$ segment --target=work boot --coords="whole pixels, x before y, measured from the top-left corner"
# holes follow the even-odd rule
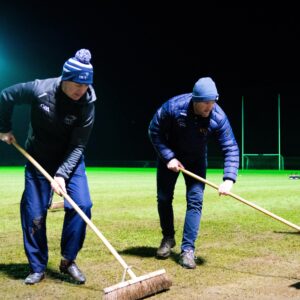
[[[24,281],[24,283],[28,285],[32,285],[40,282],[41,281],[45,278],[45,273],[43,272],[39,272],[41,273],[36,272],[36,273],[33,272],[29,274]]]
[[[183,267],[189,269],[195,269],[196,267],[194,251],[191,249],[187,250],[185,250],[181,252],[179,260],[179,264]]]
[[[161,258],[162,259],[167,258],[169,257],[171,252],[171,248],[173,248],[176,244],[175,239],[171,237],[164,237],[161,242],[160,246],[157,250],[156,255],[157,258]]]
[[[84,275],[78,267],[74,261],[70,261],[63,259],[62,258],[59,268],[61,272],[62,273],[70,275],[70,277],[78,283],[80,284],[84,284],[86,280],[86,279]]]

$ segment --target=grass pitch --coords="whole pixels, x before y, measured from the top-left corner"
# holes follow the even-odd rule
[[[156,205],[155,168],[98,168],[88,167],[87,172],[93,204],[92,221],[110,242],[138,276],[164,268],[173,282],[171,289],[151,298],[158,299],[300,299],[300,278],[299,233],[290,227],[230,197],[218,196],[217,191],[210,187],[206,186],[200,232],[196,243],[197,267],[194,271],[183,269],[177,262],[180,251],[180,245],[186,206],[184,181],[181,175],[176,186],[174,201],[175,226],[177,244],[170,258],[166,260],[155,260],[155,253],[161,239],[161,235]],[[49,262],[45,280],[36,286],[27,286],[22,283],[28,272],[28,264],[23,248],[19,209],[20,200],[24,185],[23,167],[1,168],[0,172],[0,291],[1,299],[101,299],[103,289],[121,281],[123,273],[122,267],[92,230],[88,229],[84,246],[77,259],[78,264],[87,277],[87,283],[82,286],[75,285],[59,272],[60,250],[60,239],[64,214],[63,210],[49,210],[47,221],[47,228],[49,252]],[[240,172],[232,192],[281,217],[300,226],[300,180],[290,180],[289,176],[293,171],[262,171],[246,170]],[[222,170],[210,169],[207,175],[209,181],[219,184],[222,179]],[[57,195],[53,201],[62,200]]]

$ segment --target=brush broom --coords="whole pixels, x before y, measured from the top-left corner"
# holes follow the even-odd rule
[[[55,209],[64,208],[64,201],[56,201],[58,202],[53,202],[49,208],[50,209]]]
[[[241,197],[233,193],[229,192],[228,195],[238,200],[243,203],[256,209],[256,210],[260,211],[269,216],[299,231],[300,231],[300,227],[288,221],[261,207],[244,199]],[[181,172],[190,176],[195,179],[212,187],[218,190],[219,187],[215,184],[183,168],[179,168]]]
[[[135,274],[109,242],[104,236],[67,193],[61,190],[60,193],[70,204],[87,224],[101,240],[119,262],[124,269],[124,276],[127,272],[131,279],[126,281],[124,281],[104,289],[104,299],[108,300],[112,299],[125,300],[132,300],[141,299],[149,296],[169,289],[172,284],[171,280],[167,277],[165,269],[161,269],[145,275],[137,277]],[[41,172],[50,183],[57,183],[38,162],[16,142],[11,143]]]

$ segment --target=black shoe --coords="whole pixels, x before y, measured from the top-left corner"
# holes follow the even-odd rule
[[[24,283],[28,285],[32,285],[38,283],[44,279],[45,277],[45,273],[43,272],[39,273],[30,273],[26,278],[24,281]]]
[[[156,255],[157,258],[161,258],[162,259],[167,258],[169,257],[171,252],[171,248],[173,248],[176,244],[175,239],[173,238],[168,237],[164,237],[161,242],[160,246],[157,250]]]
[[[63,260],[62,258],[59,268],[61,272],[62,273],[67,274],[78,283],[80,284],[84,284],[86,280],[85,276],[84,275],[78,267],[74,261]]]

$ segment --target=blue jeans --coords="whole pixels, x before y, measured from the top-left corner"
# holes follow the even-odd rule
[[[51,186],[49,182],[32,164],[28,162],[25,167],[25,188],[23,193],[20,207],[21,213],[21,220],[25,252],[29,262],[31,272],[44,272],[48,262],[48,250],[46,230],[46,223],[48,206],[51,200]],[[65,212],[61,242],[61,255],[68,260],[74,260],[82,247],[85,238],[86,230],[86,224],[69,203],[65,199]],[[84,160],[81,159],[70,178],[66,183],[67,193],[88,217],[91,218],[91,210],[92,204],[89,191],[87,179],[85,172],[85,167]],[[46,170],[53,176],[54,172]]]
[[[186,187],[186,199],[187,203],[181,248],[182,251],[190,249],[195,250],[195,243],[199,230],[202,211],[203,196],[205,185],[190,176],[183,174]],[[174,226],[173,200],[175,187],[179,174],[168,169],[165,163],[159,160],[157,170],[157,194],[158,210],[163,237],[174,237],[175,233]],[[204,178],[206,177],[206,160],[202,158],[202,160],[186,162],[182,161],[182,162],[186,169]]]

